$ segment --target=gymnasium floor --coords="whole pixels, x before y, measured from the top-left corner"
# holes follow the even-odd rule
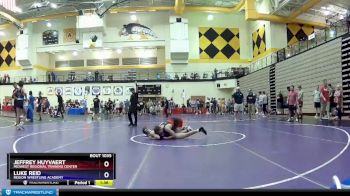
[[[208,135],[199,134],[187,139],[174,141],[151,141],[141,135],[141,127],[146,126],[153,126],[163,121],[164,117],[148,116],[139,117],[139,127],[129,129],[127,117],[117,117],[92,123],[90,117],[68,117],[63,121],[59,119],[55,119],[41,123],[25,124],[25,131],[16,131],[13,126],[15,118],[1,117],[0,122],[0,187],[9,187],[6,180],[6,153],[11,152],[112,152],[117,153],[117,177],[115,187],[121,189],[152,189],[156,188],[167,189],[238,189],[242,188],[289,189],[326,189],[332,186],[332,176],[337,174],[340,179],[350,178],[350,153],[348,148],[350,141],[350,124],[346,123],[339,126],[329,126],[327,122],[316,121],[310,117],[306,117],[304,124],[296,123],[286,123],[284,118],[277,117],[263,118],[253,121],[246,120],[233,122],[230,115],[223,116],[203,115],[194,116],[184,115],[183,119],[194,128],[203,126],[208,130]]]

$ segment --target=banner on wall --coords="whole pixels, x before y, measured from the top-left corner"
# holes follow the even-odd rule
[[[48,87],[47,90],[47,95],[54,95],[54,88],[52,87]]]
[[[92,86],[92,95],[100,95],[101,91],[101,87],[99,86]]]
[[[135,90],[135,87],[131,86],[127,86],[126,88],[125,95],[131,95],[132,94],[130,90],[130,89],[134,88]]]
[[[122,96],[123,94],[123,87],[121,86],[115,86],[114,89],[114,95],[118,96]]]
[[[83,88],[81,87],[74,87],[74,96],[82,96],[83,92]]]
[[[64,95],[63,94],[63,88],[61,87],[56,87],[55,90],[56,94]]]
[[[153,30],[148,27],[147,26],[136,23],[131,23],[127,24],[124,24],[119,33],[120,37],[126,40],[149,40],[153,39],[158,38],[156,34],[153,31]]]
[[[90,86],[85,86],[85,90],[84,93],[85,91],[84,96],[90,95]]]
[[[110,91],[112,91],[111,86],[104,86],[103,89],[103,95],[111,95],[112,92]]]
[[[42,35],[43,45],[49,45],[58,44],[59,42],[59,34],[57,30],[48,30],[44,32],[43,33]]]
[[[66,43],[75,42],[76,40],[76,29],[74,28],[67,28],[69,29],[64,29],[64,37],[63,42]]]
[[[88,33],[84,33],[83,36],[83,48],[95,48],[102,47],[103,43],[103,36],[102,32],[90,32]]]
[[[72,87],[66,87],[65,90],[65,95],[72,95]]]

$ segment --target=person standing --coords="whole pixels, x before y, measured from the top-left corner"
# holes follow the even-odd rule
[[[298,97],[297,103],[298,107],[297,112],[297,116],[296,120],[298,123],[298,120],[302,121],[303,115],[303,110],[302,112],[303,104],[303,97],[304,91],[303,93],[302,87],[300,84],[298,87],[298,94],[297,99]]]
[[[323,82],[323,84],[320,89],[321,101],[321,117],[325,119],[329,119],[329,115],[330,101],[329,91],[328,86],[326,78]]]
[[[43,120],[42,119],[42,107],[43,109],[42,105],[43,107],[43,102],[42,93],[43,92],[39,91],[39,95],[37,101],[38,105],[37,108],[37,112],[39,116],[39,121]]]
[[[130,122],[129,126],[137,126],[137,117],[138,101],[138,93],[136,93],[134,88],[131,88],[130,90],[132,94],[131,93],[130,100],[130,105],[128,113],[129,122]],[[134,116],[134,122],[135,122],[134,124],[132,118],[131,114],[135,115]]]
[[[282,92],[280,91],[277,97],[277,109],[279,110],[279,114],[284,115],[284,100]]]
[[[94,118],[96,115],[98,120],[99,119],[100,107],[100,98],[99,100],[98,95],[96,95],[96,96],[93,100],[94,109],[92,117],[92,120],[94,120]]]
[[[34,105],[35,99],[32,94],[32,91],[29,91],[28,107],[27,112],[27,119],[31,120],[29,121],[32,122],[33,122],[34,114]]]
[[[254,109],[255,109],[256,96],[253,93],[251,89],[249,89],[248,94],[246,100],[247,98],[248,110],[248,115],[250,120],[251,120],[255,113]]]
[[[63,120],[64,118],[64,110],[63,99],[60,92],[58,93],[57,94],[58,102],[58,106],[57,115],[60,114]]]
[[[336,105],[336,110],[337,114],[335,118],[335,120],[341,120],[342,118],[343,99],[343,93],[341,89],[341,85],[339,83],[336,87],[336,89],[334,95],[334,101]]]
[[[95,82],[97,82],[99,78],[99,73],[97,69],[95,72]]]
[[[261,91],[259,91],[258,102],[258,106],[259,104],[258,109],[258,115],[261,114],[263,114],[263,95]]]
[[[169,102],[165,96],[164,98],[164,113],[167,119],[169,115],[168,111],[169,109]]]
[[[12,93],[13,103],[15,114],[16,118],[17,116],[17,112],[15,106],[16,108],[17,102],[17,101],[14,96],[18,88],[18,86],[16,82],[14,82],[13,85],[14,88]]]
[[[319,86],[316,86],[316,88],[313,93],[315,112],[316,112],[315,117],[315,119],[319,118],[321,116],[320,111],[321,104],[320,101],[321,101],[320,98],[321,94],[320,96]]]
[[[263,117],[267,117],[265,116],[269,113],[267,111],[268,101],[267,94],[266,96],[265,91],[263,91],[262,96],[262,103],[263,113]]]
[[[294,86],[292,86],[291,85],[290,90],[288,94],[288,99],[287,99],[289,111],[289,117],[288,122],[294,121],[295,109],[297,105],[297,94],[294,90]]]
[[[238,87],[237,86],[236,91],[232,96],[232,97],[234,100],[234,105],[235,117],[235,121],[237,121],[237,119],[242,120],[243,106],[243,102],[244,96],[242,92],[241,94],[240,87]]]
[[[27,95],[23,87],[24,84],[23,81],[21,81],[18,83],[18,87],[14,90],[12,98],[13,97],[15,101],[15,102],[16,118],[16,122],[17,130],[24,130],[23,126],[23,121],[21,121],[24,115],[24,102],[27,98]]]

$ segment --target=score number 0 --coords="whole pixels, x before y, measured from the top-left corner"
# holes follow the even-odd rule
[[[107,168],[109,167],[109,161],[105,161],[104,163],[104,167]],[[104,175],[105,178],[109,178],[109,172],[105,172]]]

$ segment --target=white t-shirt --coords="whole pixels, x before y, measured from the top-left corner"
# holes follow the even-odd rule
[[[115,102],[115,108],[120,108],[120,101],[119,100]]]
[[[320,91],[314,90],[313,94],[314,98],[314,102],[315,102],[319,103],[320,101]]]
[[[268,104],[267,97],[267,95],[262,95],[262,103],[264,104]]]
[[[258,99],[259,97],[258,102],[259,104],[263,104],[263,96],[265,95],[262,94],[260,95],[259,95]]]

